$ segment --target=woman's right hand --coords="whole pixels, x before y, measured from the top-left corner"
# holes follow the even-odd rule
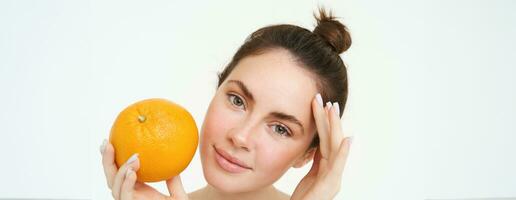
[[[111,193],[115,200],[130,200],[137,199],[139,200],[144,199],[161,200],[159,199],[168,200],[185,200],[189,199],[184,189],[179,175],[166,181],[167,187],[170,195],[166,195],[161,193],[152,187],[144,183],[138,182],[136,172],[140,166],[139,160],[137,154],[119,168],[116,166],[114,157],[115,155],[113,146],[105,139],[100,148],[102,156],[102,161],[108,187],[111,189]]]

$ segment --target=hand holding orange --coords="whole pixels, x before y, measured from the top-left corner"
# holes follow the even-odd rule
[[[112,127],[109,139],[115,150],[115,161],[118,167],[124,164],[133,154],[138,153],[138,158],[140,162],[140,167],[136,174],[139,182],[155,182],[169,179],[181,173],[190,163],[195,153],[198,143],[198,130],[194,120],[190,113],[185,109],[176,103],[163,99],[154,98],[140,101],[133,104],[124,109],[117,117]]]

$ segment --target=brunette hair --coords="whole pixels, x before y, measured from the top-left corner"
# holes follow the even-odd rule
[[[318,8],[319,16],[314,13],[317,23],[315,29],[311,31],[298,26],[287,24],[272,25],[261,28],[257,30],[247,37],[244,43],[238,50],[233,57],[231,61],[218,75],[218,82],[217,89],[221,85],[237,65],[240,60],[247,56],[261,54],[268,50],[280,48],[288,50],[296,59],[298,63],[317,77],[317,88],[323,98],[323,102],[338,102],[340,106],[340,115],[341,117],[346,104],[348,93],[348,83],[346,66],[339,55],[348,49],[351,45],[351,37],[346,26],[341,23],[332,15],[331,10],[327,14],[324,8]],[[316,134],[309,148],[318,147],[319,141],[318,134]]]

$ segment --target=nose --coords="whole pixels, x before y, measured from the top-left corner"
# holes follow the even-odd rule
[[[229,134],[228,133],[228,138],[230,141],[235,147],[249,151],[252,149],[253,141],[252,139],[253,133],[257,131],[255,128],[260,124],[258,123],[254,123],[250,121],[245,121],[239,126],[238,126],[231,130]]]

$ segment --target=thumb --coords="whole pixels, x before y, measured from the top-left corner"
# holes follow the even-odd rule
[[[181,179],[179,175],[167,180],[166,183],[168,190],[171,196],[175,198],[174,199],[182,200],[187,199],[187,195],[183,187],[183,185]]]

